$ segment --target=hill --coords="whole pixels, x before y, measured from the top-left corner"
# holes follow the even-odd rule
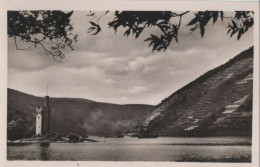
[[[70,133],[74,132],[79,134],[106,135],[110,136],[120,134],[134,125],[134,123],[139,121],[145,115],[152,110],[153,106],[138,104],[130,104],[122,105],[105,103],[97,102],[85,99],[73,98],[54,98],[50,97],[50,104],[52,108],[51,119],[51,131],[57,133]],[[37,105],[44,105],[44,97],[38,97],[20,92],[12,89],[8,89],[8,139],[15,139],[28,137],[35,133],[35,109]]]
[[[194,136],[229,135],[251,135],[252,129],[252,105],[253,83],[253,46],[247,50],[241,53],[226,63],[204,74],[192,82],[188,84],[171,95],[154,108],[154,110],[148,114],[142,122],[139,132],[142,136]]]

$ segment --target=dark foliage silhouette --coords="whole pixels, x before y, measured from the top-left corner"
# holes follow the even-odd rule
[[[8,37],[14,38],[16,47],[19,50],[24,50],[34,46],[35,47],[39,46],[42,47],[47,55],[52,55],[55,60],[59,61],[66,56],[61,52],[67,47],[73,50],[73,43],[77,42],[77,35],[72,34],[73,25],[70,22],[70,18],[73,12],[66,13],[61,11],[51,11],[45,10],[47,11],[8,11]],[[17,37],[21,40],[33,44],[28,48],[22,48],[18,46]]]
[[[233,16],[225,16],[223,11],[204,11],[192,12],[194,14],[193,18],[187,23],[182,23],[182,19],[186,14],[191,13],[190,11],[181,12],[163,11],[116,11],[110,12],[113,15],[112,20],[108,21],[109,28],[113,28],[116,33],[121,27],[124,31],[124,36],[128,37],[129,35],[133,35],[134,38],[138,38],[146,28],[149,32],[149,28],[159,28],[159,34],[152,34],[143,41],[149,42],[149,47],[152,46],[152,51],[165,51],[170,45],[174,41],[178,43],[179,39],[178,33],[179,33],[182,24],[183,24],[189,27],[191,32],[199,30],[202,38],[206,32],[206,27],[209,22],[215,23],[219,20],[223,21],[224,19],[228,19],[229,23],[227,27],[227,32],[232,38],[236,33],[237,37],[237,40],[240,40],[241,36],[249,30],[254,24],[253,11],[235,11]],[[78,36],[72,33],[73,26],[70,22],[70,18],[73,13],[72,11],[67,13],[60,11],[8,11],[8,36],[14,38],[15,42],[16,48],[20,50],[29,49],[27,48],[19,48],[17,42],[17,37],[26,42],[33,44],[35,47],[40,46],[43,48],[47,55],[51,55],[59,61],[66,56],[62,52],[67,46],[73,50],[73,45],[77,40]],[[97,16],[97,14],[91,11],[86,17],[91,17],[90,26],[86,32],[92,35],[97,35],[103,29],[99,24],[100,19],[110,11],[104,12],[101,16]]]

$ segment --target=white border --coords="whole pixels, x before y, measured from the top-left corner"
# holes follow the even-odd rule
[[[257,0],[254,2],[231,2],[201,1],[197,2],[193,1],[147,1],[149,0],[135,1],[101,0],[92,1],[88,0],[82,1],[84,0],[36,0],[0,0],[0,16],[1,20],[0,25],[0,34],[1,38],[0,43],[0,49],[1,53],[0,58],[0,123],[0,166],[6,167],[17,166],[35,167],[58,166],[67,166],[71,167],[86,166],[91,166],[95,167],[106,166],[112,167],[119,166],[147,166],[154,167],[160,166],[171,167],[175,165],[189,167],[208,167],[209,165],[213,167],[217,166],[228,167],[233,166],[244,167],[248,166],[253,167],[259,167],[259,7],[259,3]],[[7,10],[40,10],[38,9],[61,10],[75,10],[79,11],[94,10],[169,10],[182,11],[189,10],[193,11],[200,10],[221,10],[225,11],[244,10],[251,10],[255,11],[254,38],[254,82],[253,93],[254,91],[253,100],[253,134],[252,157],[252,163],[196,163],[188,162],[190,163],[182,162],[135,162],[91,161],[52,161],[48,162],[38,161],[6,161],[6,141],[7,95],[7,28]]]

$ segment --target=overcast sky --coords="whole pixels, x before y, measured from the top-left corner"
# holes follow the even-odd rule
[[[92,36],[86,33],[89,26],[88,12],[74,12],[71,19],[74,26],[74,33],[79,34],[79,41],[75,46],[75,51],[65,50],[66,57],[62,63],[53,60],[52,56],[46,56],[41,48],[34,48],[24,51],[16,51],[13,39],[8,38],[8,87],[14,89],[37,96],[42,96],[46,95],[46,84],[49,83],[49,95],[52,97],[71,97],[84,98],[96,101],[123,104],[129,104],[134,103],[155,105],[175,91],[187,84],[206,72],[226,62],[237,54],[253,45],[253,31],[249,30],[238,42],[235,38],[230,38],[226,35],[227,29],[227,22],[222,23],[219,21],[212,26],[212,22],[208,25],[203,39],[201,39],[199,31],[189,34],[189,28],[183,24],[179,33],[179,43],[172,42],[171,46],[164,52],[153,52],[143,40],[149,36],[150,31],[146,31],[137,39],[129,38],[124,37],[120,31],[116,35],[113,29],[108,29],[106,24],[111,17],[110,15],[101,19],[102,30],[97,36]],[[183,23],[187,22],[194,14],[192,13],[184,17]],[[150,30],[155,33],[156,30]]]

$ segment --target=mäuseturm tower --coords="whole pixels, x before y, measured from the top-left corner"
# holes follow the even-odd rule
[[[49,104],[49,96],[47,96],[49,95],[45,96],[45,104],[42,106],[37,106],[36,109],[36,135],[42,135],[46,134],[50,132],[50,122],[51,108]]]

